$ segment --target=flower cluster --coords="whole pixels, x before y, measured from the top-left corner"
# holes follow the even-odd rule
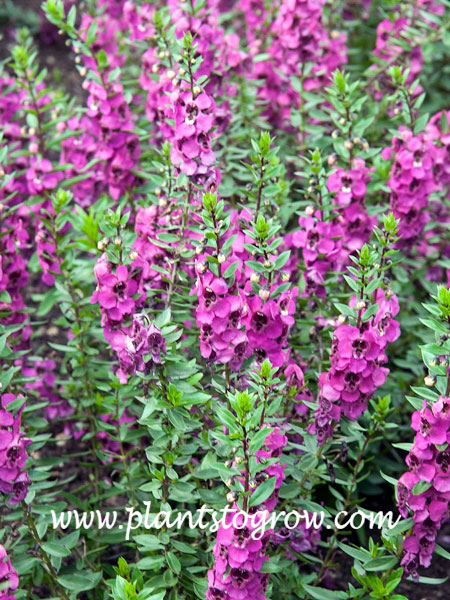
[[[321,217],[320,211],[316,211],[313,215],[303,216],[298,219],[301,229],[292,234],[292,245],[301,250],[305,266],[304,278],[305,282],[305,287],[302,294],[303,297],[311,297],[326,298],[325,280],[328,273],[341,272],[346,258],[346,253],[342,245],[342,240],[344,232],[341,226],[332,222],[324,222]]]
[[[382,366],[387,360],[385,349],[387,344],[396,340],[400,334],[399,323],[392,318],[397,314],[399,309],[396,297],[391,294],[387,296],[383,290],[378,290],[376,297],[378,310],[371,323],[367,322],[359,326],[341,325],[334,331],[330,357],[331,365],[329,371],[321,374],[319,378],[319,400],[314,423],[309,427],[310,432],[316,434],[320,444],[332,434],[334,422],[338,422],[342,415],[354,421],[367,409],[368,402],[376,389],[385,382],[389,369]],[[357,303],[355,298],[353,304]]]
[[[215,104],[212,98],[204,92],[197,95],[188,90],[172,92],[172,100],[174,107],[175,131],[174,144],[171,149],[171,157],[173,165],[180,168],[181,172],[189,176],[200,175],[206,176],[210,167],[215,161],[216,157],[211,148],[210,134],[213,124],[213,115]]]
[[[408,517],[408,509],[413,512],[414,525],[410,534],[404,539],[404,554],[401,562],[407,573],[417,579],[417,569],[419,565],[429,567],[437,534],[442,525],[450,516],[450,454],[447,449],[450,438],[450,398],[441,396],[430,409],[425,399],[422,409],[415,412],[412,417],[412,427],[416,432],[415,441],[406,459],[409,471],[403,474],[398,483],[398,506],[400,514],[404,517]]]
[[[249,345],[247,355],[255,355],[257,361],[262,362],[268,358],[273,366],[281,367],[288,361],[290,352],[288,345],[288,335],[295,321],[293,317],[296,309],[296,298],[298,294],[298,287],[286,291],[274,298],[268,298],[265,302],[259,295],[248,297],[248,311],[245,320]],[[272,292],[277,286],[273,286]]]
[[[0,544],[0,596],[1,600],[15,600],[14,591],[18,589],[19,581],[17,572],[12,565],[9,557],[4,547]]]
[[[253,528],[251,519],[244,523],[244,517],[236,507],[234,511],[229,511],[226,516],[225,525],[221,525],[218,531],[213,553],[215,561],[214,566],[208,573],[208,589],[206,595],[206,600],[242,600],[247,597],[257,600],[266,600],[265,591],[269,575],[260,573],[261,567],[267,559],[265,553],[269,542],[270,532],[265,532],[261,539],[253,539],[252,534],[257,528]]]
[[[350,253],[360,249],[369,239],[373,228],[377,221],[376,217],[369,217],[364,203],[370,172],[374,170],[367,167],[364,160],[360,158],[354,158],[352,162],[352,169],[348,171],[340,168],[330,175],[327,182],[328,191],[336,194],[334,200],[335,204],[339,207],[337,223],[341,226],[344,233],[342,241],[344,246]]]
[[[267,583],[267,576],[259,572],[266,558],[265,554],[270,538],[271,530],[266,531],[256,539],[251,535],[257,530],[258,518],[252,519],[251,513],[246,520],[235,504],[232,510],[227,513],[225,523],[220,526],[213,551],[215,560],[213,569],[208,572],[208,590],[206,596],[207,600],[241,600],[247,597],[261,600],[265,600],[265,590]],[[274,492],[264,503],[254,510],[263,511],[265,515],[273,511],[278,500],[278,493],[284,478],[284,466],[274,463],[258,473],[255,485],[260,484],[270,477],[276,477],[276,482]],[[257,452],[257,458],[260,462],[279,457],[287,442],[287,438],[281,432],[280,428],[276,427],[266,438],[264,447]]]
[[[28,474],[24,469],[28,457],[26,448],[32,441],[24,437],[24,433],[21,429],[20,418],[20,414],[14,417],[11,413],[7,411],[7,406],[16,399],[12,394],[3,394],[1,399],[0,422],[0,491],[6,494],[13,494],[9,501],[9,505],[13,506],[19,503],[27,496],[30,480]]]
[[[435,149],[433,143],[422,134],[414,135],[407,129],[403,129],[399,137],[394,137],[392,147],[382,150],[382,156],[385,160],[394,159],[388,184],[391,191],[390,199],[391,207],[395,217],[400,220],[399,233],[401,239],[399,243],[402,247],[410,248],[420,236],[427,221],[427,215],[425,211],[430,195],[435,189],[435,183],[433,173],[433,169],[435,157]]]
[[[283,127],[289,120],[291,108],[300,106],[301,98],[298,92],[293,89],[290,77],[295,76],[303,78],[303,89],[310,90],[321,88],[328,84],[331,73],[347,62],[346,35],[335,31],[329,33],[324,26],[322,15],[323,0],[282,0],[277,16],[270,27],[271,41],[268,51],[273,62],[263,62],[255,67],[255,76],[265,80],[259,94],[267,104],[267,114],[271,122]],[[307,63],[313,63],[312,71],[305,77],[302,71]]]
[[[243,293],[229,287],[223,278],[214,276],[211,272],[201,272],[205,267],[204,262],[200,261],[197,266],[198,280],[196,291],[199,303],[196,313],[196,320],[200,330],[200,350],[203,357],[209,360],[224,364],[233,361],[233,365],[238,368],[246,355],[248,342],[246,333],[243,329],[241,321],[247,311],[247,307]]]

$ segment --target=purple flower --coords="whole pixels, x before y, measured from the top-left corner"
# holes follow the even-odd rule
[[[11,593],[18,589],[19,579],[16,571],[12,565],[9,557],[4,547],[0,545],[0,596],[1,600],[15,600],[15,596]]]

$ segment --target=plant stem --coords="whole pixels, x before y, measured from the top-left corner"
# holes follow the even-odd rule
[[[52,593],[52,595],[56,597],[55,586],[59,589],[61,598],[64,600],[70,600],[64,589],[58,581],[58,576],[52,564],[48,555],[42,547],[42,541],[37,531],[31,512],[31,508],[22,501],[21,504],[28,524],[29,530],[38,548],[38,550],[47,568],[50,579],[50,586]]]

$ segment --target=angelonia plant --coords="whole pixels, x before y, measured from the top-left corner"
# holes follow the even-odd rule
[[[412,590],[425,597],[429,585],[446,586],[433,569],[450,559],[447,530],[450,523],[450,113],[449,102],[450,4],[449,0],[274,0],[154,0],[47,0],[40,6],[11,11],[1,42],[0,87],[0,600],[277,600],[407,600]]]

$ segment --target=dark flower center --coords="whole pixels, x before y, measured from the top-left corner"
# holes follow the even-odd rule
[[[356,358],[360,358],[364,353],[367,348],[367,344],[368,343],[363,340],[359,339],[360,340],[356,340],[352,343],[353,353],[355,357]]]
[[[7,451],[7,455],[9,462],[13,465],[16,461],[18,457],[20,449],[18,446],[11,446]]]
[[[437,458],[436,461],[440,467],[442,471],[446,473],[448,470],[450,463],[450,453],[446,451],[440,453]]]
[[[268,321],[267,316],[263,313],[259,311],[253,315],[252,320],[253,323],[257,331],[259,331],[266,325]]]
[[[149,337],[150,344],[151,344],[154,349],[158,348],[161,346],[163,338],[162,338],[161,334],[157,333],[152,333]]]
[[[204,299],[206,307],[209,307],[216,299],[216,294],[210,289],[212,288],[206,288],[204,294]]]
[[[115,284],[113,289],[115,294],[116,294],[121,297],[123,297],[126,289],[126,286],[125,282],[121,281],[120,281]]]

